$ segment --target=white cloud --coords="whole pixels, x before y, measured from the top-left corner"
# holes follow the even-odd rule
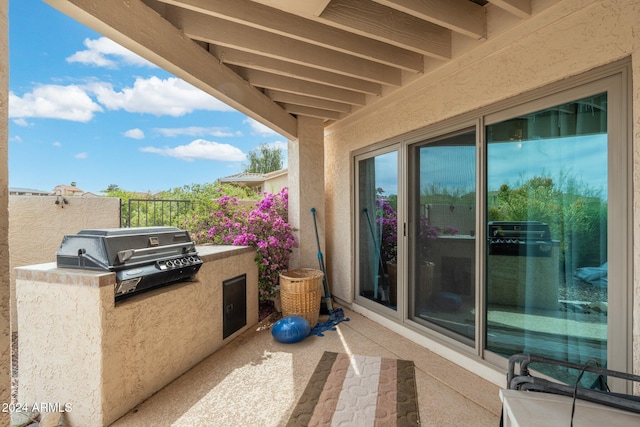
[[[15,137],[11,137],[10,140],[12,142],[20,142],[18,143],[22,142],[22,138],[19,136],[13,136]]]
[[[86,159],[88,157],[88,153],[84,152],[80,152],[82,153],[77,153],[77,154],[73,156],[78,159]]]
[[[243,122],[249,124],[252,130],[252,133],[263,136],[278,135],[278,133],[257,121],[251,118],[247,118]]]
[[[76,85],[63,86],[57,85],[43,85],[35,88],[32,92],[24,94],[22,97],[16,95],[12,92],[9,93],[9,117],[18,119],[30,117],[59,119],[82,122],[87,122],[91,120],[95,112],[103,112],[102,107],[93,101],[82,88]]]
[[[187,145],[183,145],[172,148],[159,148],[150,146],[141,148],[139,151],[153,153],[176,158],[188,161],[192,161],[197,159],[208,160],[232,162],[240,162],[246,160],[246,155],[239,149],[231,145],[208,141],[201,139],[197,139]]]
[[[124,132],[124,136],[129,138],[138,139],[143,139],[145,138],[145,134],[142,130],[138,128],[133,128],[135,129],[130,129]]]
[[[116,69],[121,65],[129,65],[141,67],[150,67],[157,68],[154,64],[116,43],[105,37],[101,37],[97,39],[85,39],[83,43],[87,49],[77,52],[66,58],[67,62],[72,63],[79,63],[101,67]]]
[[[56,141],[51,144],[55,147],[60,147],[63,145],[58,141]]]
[[[128,112],[153,114],[157,116],[168,115],[175,117],[179,117],[197,110],[220,111],[234,111],[232,108],[214,98],[182,80],[174,77],[163,79],[154,76],[147,79],[137,78],[133,86],[117,92],[110,83],[103,82],[90,84],[87,88],[96,94],[98,101],[109,110],[124,110]]]
[[[122,110],[132,113],[145,113],[160,116],[166,115],[179,117],[197,110],[216,111],[234,111],[232,108],[182,80],[174,77],[163,79],[154,76],[147,79],[138,78],[132,87],[127,87],[118,92],[111,84],[106,82],[93,82],[83,86],[75,85],[66,86],[49,84],[39,86],[21,96],[10,91],[9,96],[9,116],[17,126],[28,126],[27,118],[43,118],[67,120],[86,123],[92,119],[97,112],[104,112],[103,106],[109,110]],[[193,127],[181,129],[178,134],[197,136],[231,136],[231,132],[220,128],[203,128]]]
[[[112,84],[107,82],[94,82],[83,85],[42,85],[21,96],[9,92],[9,116],[16,125],[27,126],[26,118],[46,118],[67,120],[81,122],[88,122],[93,118],[95,113],[104,111],[103,106],[110,110],[122,110],[133,113],[145,113],[160,116],[166,115],[179,117],[197,110],[216,111],[234,111],[233,109],[182,80],[174,77],[163,79],[154,76],[147,79],[137,78],[133,87],[127,87],[119,91],[114,90]],[[194,136],[231,136],[232,134],[221,128],[203,128],[193,127],[184,129],[176,133]],[[97,103],[92,97],[97,97]]]
[[[155,131],[166,137],[173,137],[181,135],[194,136],[209,136],[222,137],[241,136],[241,132],[233,132],[229,129],[218,127],[204,127],[190,126],[192,127],[176,128],[156,128]]]

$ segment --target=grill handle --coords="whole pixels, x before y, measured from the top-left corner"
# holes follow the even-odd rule
[[[156,247],[137,249],[133,249],[123,250],[118,252],[118,260],[120,263],[124,263],[134,257],[167,252],[167,250],[170,250],[178,248],[182,248],[182,254],[187,253],[191,251],[195,246],[195,242],[189,242],[187,243],[181,243]]]
[[[85,249],[80,249],[78,252],[78,265],[82,267],[89,268],[92,266],[84,261],[88,260],[95,264],[95,266],[99,267],[105,270],[109,270],[109,266],[97,258],[87,253]]]

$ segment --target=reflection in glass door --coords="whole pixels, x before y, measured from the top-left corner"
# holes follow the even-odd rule
[[[608,265],[607,261],[608,171],[607,94],[603,93],[487,126],[487,199],[486,330],[486,349],[506,357],[518,353],[531,353],[582,364],[593,359],[602,366],[607,366],[607,311]],[[576,375],[550,371],[545,373],[563,381],[573,381]]]
[[[476,314],[475,270],[476,258],[475,247],[476,229],[476,130],[472,129],[416,145],[410,149],[411,177],[412,187],[409,200],[410,207],[409,214],[410,312],[410,318],[473,345],[475,336]]]
[[[357,162],[358,186],[357,226],[358,234],[358,296],[397,311],[398,299],[397,267],[398,257],[398,155],[397,150],[362,159]]]
[[[409,326],[448,345],[464,351],[503,369],[512,354],[529,353],[580,364],[594,363],[621,371],[629,370],[632,358],[633,302],[633,193],[630,71],[627,60],[587,74],[576,83],[562,82],[435,126],[431,126],[362,150],[355,157],[354,231],[356,303]],[[530,369],[573,385],[579,373],[532,364]],[[632,387],[611,377],[606,381],[611,390],[630,392]],[[602,386],[595,378],[583,374],[581,382],[585,387]]]

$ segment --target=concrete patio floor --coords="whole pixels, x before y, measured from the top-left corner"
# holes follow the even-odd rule
[[[338,352],[412,360],[415,364],[421,426],[498,426],[501,407],[497,386],[469,372],[362,316],[346,309],[345,314],[351,321],[339,323],[336,331],[327,331],[324,336],[311,336],[296,344],[281,344],[271,337],[270,322],[265,322],[245,332],[115,422],[111,427],[182,426],[280,426],[285,425],[324,351]]]

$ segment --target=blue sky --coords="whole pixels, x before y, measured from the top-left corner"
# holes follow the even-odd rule
[[[518,142],[504,142],[488,144],[488,191],[497,191],[503,183],[516,187],[537,176],[551,177],[557,180],[564,174],[587,186],[591,190],[600,192],[601,197],[606,198],[608,193],[607,148],[607,134],[602,134],[533,140]],[[471,192],[475,190],[475,159],[476,153],[475,146],[425,146],[421,151],[420,180],[424,191],[434,187],[455,192]],[[398,194],[397,153],[392,152],[375,157],[376,177],[376,187],[384,189],[385,195]]]
[[[287,141],[284,137],[132,53],[39,0],[9,0],[10,85],[9,108],[9,186],[51,191],[56,185],[75,182],[81,190],[99,193],[111,184],[130,191],[153,192],[191,184],[213,182],[218,178],[240,172],[247,163],[246,154],[262,144],[281,148],[286,162]]]
[[[489,167],[492,172],[488,178],[489,191],[497,190],[504,183],[514,186],[521,184],[536,176],[557,177],[562,173],[567,174],[578,181],[583,183],[593,190],[600,191],[602,196],[606,197],[608,193],[607,148],[607,134],[602,134],[589,135],[505,143],[490,144],[488,150],[488,157]],[[524,164],[511,159],[528,159]]]

